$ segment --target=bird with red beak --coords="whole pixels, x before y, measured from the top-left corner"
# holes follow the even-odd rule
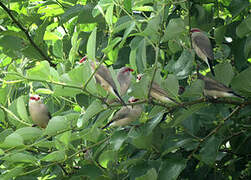
[[[126,107],[125,106],[120,109],[120,110],[116,112],[111,121],[105,125],[102,129],[104,129],[108,127],[124,126],[127,125],[136,120],[139,118],[143,110],[143,108],[141,104],[137,104],[133,105],[133,103],[138,102],[136,101],[140,100],[133,97],[132,97],[130,98],[129,98],[128,102],[132,104],[131,105]]]
[[[111,73],[107,67],[101,64],[100,66],[99,63],[100,62],[94,61],[96,62],[90,61],[90,63],[93,73],[97,67],[98,68],[94,75],[95,78],[97,83],[101,85],[101,87],[105,89],[108,92],[112,94],[118,98],[125,107],[126,105],[125,103],[118,92],[116,85],[112,77]],[[82,63],[87,59],[87,55],[80,60],[80,63]]]
[[[190,32],[191,34],[192,45],[196,53],[202,60],[206,62],[213,76],[215,76],[215,74],[213,68],[213,64],[214,56],[212,47],[211,43],[209,39],[200,29],[196,28],[192,28]]]
[[[29,102],[29,111],[32,119],[35,124],[36,125],[42,128],[46,128],[48,123],[51,118],[51,115],[46,106],[42,101],[39,95],[30,95]]]
[[[202,79],[200,80],[204,81],[205,86],[204,87],[204,94],[205,96],[209,96],[215,98],[215,99],[221,97],[236,97],[244,99],[245,98],[241,96],[236,93],[230,88],[227,87],[223,84],[215,80],[204,76],[198,73],[198,79]]]
[[[128,67],[122,67],[119,71],[117,75],[117,79],[120,85],[120,94],[123,95],[126,93],[130,85],[132,76],[131,77],[131,72],[135,71],[134,70]]]

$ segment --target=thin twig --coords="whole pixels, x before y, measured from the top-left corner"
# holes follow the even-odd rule
[[[42,57],[48,61],[49,61],[49,62],[52,66],[56,66],[55,65],[51,63],[51,59],[46,55],[44,53],[35,43],[30,36],[28,31],[18,22],[12,14],[10,10],[1,2],[0,1],[0,6],[5,10],[12,20],[25,34],[27,38],[31,44],[39,53]]]

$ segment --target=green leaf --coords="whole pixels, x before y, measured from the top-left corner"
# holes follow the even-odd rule
[[[100,102],[101,101],[94,100],[96,101],[93,101],[91,105],[90,104],[86,111],[83,115],[84,116],[80,117],[77,123],[78,127],[82,127],[83,125],[84,124],[88,122],[90,118],[91,119],[95,114],[96,116],[99,112],[103,111],[104,108]]]
[[[113,162],[117,160],[117,153],[116,151],[108,150],[106,151],[105,151],[100,155],[98,160],[101,166],[105,168],[107,168],[107,166],[110,161]]]
[[[194,99],[202,96],[203,94],[204,86],[204,82],[202,80],[198,79],[196,81],[192,82],[192,83],[185,91],[182,95],[184,97],[192,98],[191,97]]]
[[[95,166],[91,164],[88,164],[84,166],[75,173],[73,174],[77,176],[82,176],[86,177],[86,176],[90,178],[91,179],[97,180],[95,179],[103,174],[103,173],[101,169],[96,166]]]
[[[124,131],[116,131],[111,137],[111,138],[110,142],[112,146],[115,151],[118,151],[124,142],[127,138],[127,133]]]
[[[40,137],[41,137],[42,133],[43,132],[39,129],[34,127],[23,127],[25,128],[21,128],[15,131],[15,133],[16,133],[22,137],[24,141],[29,140],[34,140]]]
[[[250,56],[251,52],[250,54],[251,50],[251,37],[248,37],[246,40],[245,47],[244,48],[244,52],[245,58],[251,57]]]
[[[97,27],[95,27],[90,36],[87,43],[87,55],[89,60],[95,61],[96,59],[95,53],[96,49],[96,37]]]
[[[77,29],[79,28],[75,28],[75,32],[74,32],[72,37],[71,40],[72,47],[69,54],[69,60],[73,66],[74,63],[75,65],[75,60],[78,53],[79,47],[81,42],[81,38],[79,38],[79,32],[77,32]]]
[[[112,4],[112,5],[108,7],[106,12],[105,15],[105,19],[108,25],[111,26],[112,26],[113,22],[113,12],[114,4]]]
[[[175,39],[180,36],[184,31],[185,33],[185,27],[184,20],[183,20],[180,18],[174,18],[170,20],[165,30],[164,37],[163,35],[162,42],[165,42],[171,39]]]
[[[71,126],[71,122],[70,122],[63,116],[56,116],[51,118],[46,128],[44,133],[48,135],[54,135],[59,132],[70,128]]]
[[[218,44],[222,43],[225,39],[225,33],[227,29],[227,26],[219,26],[221,27],[217,27],[214,32],[214,36],[216,41]]]
[[[22,153],[16,152],[18,153],[11,154],[2,158],[3,160],[13,163],[19,162],[22,163],[27,163],[36,164],[38,160],[35,157],[28,153]]]
[[[35,35],[34,40],[36,44],[40,46],[42,43],[43,45],[43,40],[44,42],[43,38],[46,31],[46,29],[50,22],[49,21],[47,17],[44,21],[43,19],[43,23],[39,25],[39,27],[37,28],[35,33],[33,34]]]
[[[209,165],[213,165],[216,159],[219,147],[222,141],[221,138],[215,136],[211,136],[213,137],[209,137],[211,138],[207,140],[205,145],[201,148],[199,156],[203,162],[204,162]]]
[[[153,135],[150,131],[149,133],[146,128],[142,127],[140,128],[135,129],[135,128],[130,130],[130,133],[129,131],[128,136],[131,140],[132,145],[133,145],[138,148],[141,149],[146,149],[150,148],[153,140]]]
[[[168,43],[168,47],[173,54],[178,53],[176,52],[182,51],[182,47],[178,42],[173,40],[169,40]]]
[[[25,172],[25,170],[23,166],[16,166],[15,168],[11,169],[10,168],[8,172],[1,175],[0,178],[2,180],[9,180],[15,178],[21,174]]]
[[[250,79],[251,75],[251,67],[248,68],[240,73],[240,74],[233,78],[232,83],[231,83],[233,88],[235,88],[242,92],[247,94],[247,92],[250,97],[251,95],[251,83]]]
[[[95,23],[104,23],[105,21],[102,15],[96,15],[95,18],[93,14],[92,14],[95,10],[93,5],[92,4],[88,4],[84,6],[81,9],[81,11],[79,15],[78,16],[78,21],[76,21],[80,24]]]
[[[167,89],[169,95],[174,98],[177,99],[178,95],[179,88],[179,84],[178,80],[176,76],[172,74],[169,74],[166,80],[162,83],[165,88],[166,89]]]
[[[3,143],[1,145],[0,143],[0,147],[5,148],[11,148],[21,146],[25,144],[23,144],[23,140],[22,136],[21,136],[17,133],[15,132],[6,137]]]
[[[238,15],[240,13],[247,7],[249,6],[249,1],[247,0],[232,0],[229,6],[228,7],[228,8],[232,15],[234,17]]]
[[[233,77],[234,77],[234,72],[232,67],[230,63],[220,63],[222,64],[217,64],[214,69],[215,69],[216,79],[220,82],[226,85],[227,86],[229,86],[230,82],[231,82]]]
[[[167,176],[169,180],[176,180],[182,171],[185,169],[187,161],[185,159],[177,158],[168,158],[167,160],[163,162],[160,168],[159,175],[158,179],[161,180],[166,180],[167,178]]]
[[[52,79],[50,77],[50,66],[48,62],[49,61],[40,61],[42,62],[38,62],[36,66],[28,70],[27,73],[28,77],[31,78],[41,80],[48,80]]]
[[[251,32],[251,15],[250,15],[245,19],[237,26],[236,31],[237,36],[241,37],[239,38],[243,38],[243,37]]]
[[[151,38],[152,42],[157,42],[159,39],[160,34],[159,32],[161,20],[160,16],[153,16],[148,22],[147,26],[143,32],[143,35],[147,35],[149,38],[150,40]]]
[[[63,42],[60,40],[58,40],[54,43],[53,48],[53,53],[56,57],[63,58],[64,57],[63,46]]]
[[[46,94],[50,95],[54,93],[54,92],[49,89],[43,88],[39,88],[35,90],[35,93],[38,94]]]
[[[136,178],[135,180],[157,180],[158,176],[158,175],[155,169],[153,168],[149,170],[148,170],[146,174],[142,176]]]
[[[61,161],[65,159],[66,157],[66,155],[64,151],[55,151],[51,153],[42,158],[41,161],[52,162]]]
[[[184,50],[181,55],[177,61],[172,60],[168,63],[167,67],[168,71],[173,72],[174,75],[176,75],[178,79],[184,79],[188,77],[188,76],[191,72],[193,68],[194,57],[194,53],[190,53],[192,52],[188,50]]]
[[[20,96],[17,100],[17,111],[22,120],[24,120],[26,122],[31,122],[28,116],[28,114],[26,108],[27,100],[25,103],[25,96]]]

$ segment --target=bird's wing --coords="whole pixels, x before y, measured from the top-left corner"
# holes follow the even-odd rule
[[[49,119],[51,119],[51,114],[48,110],[47,106],[44,104],[40,104],[40,109],[42,114],[44,114],[48,115]]]
[[[199,35],[197,35],[193,37],[193,40],[196,46],[200,48],[203,53],[204,51],[204,53],[207,57],[208,58],[211,60],[215,59],[214,58],[214,56],[212,48],[211,43],[207,36],[202,33]]]
[[[128,116],[131,110],[132,109],[128,107],[124,107],[122,108],[118,111],[117,111],[111,121],[115,121],[121,119],[122,119]]]
[[[109,83],[107,84],[110,84],[114,90],[117,90],[114,80],[113,81],[112,76],[108,68],[102,65],[101,65],[97,72],[95,73],[97,73],[107,82]]]
[[[233,92],[233,90],[227,87],[223,84],[212,79],[205,77],[204,76],[205,85],[205,89],[208,90],[224,91],[225,92]]]

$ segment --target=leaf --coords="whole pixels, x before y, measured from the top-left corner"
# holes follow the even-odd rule
[[[206,144],[202,147],[200,151],[199,156],[203,162],[204,162],[209,165],[213,165],[216,159],[219,147],[222,141],[221,138],[217,137],[213,135],[213,136],[209,138],[206,142]]]
[[[249,1],[247,0],[232,0],[229,6],[228,7],[228,8],[232,15],[234,17],[238,15],[240,13],[247,7],[249,6]]]
[[[38,94],[45,94],[50,95],[54,93],[54,92],[49,89],[43,88],[39,88],[35,90],[35,93]]]
[[[55,151],[51,153],[42,158],[41,161],[52,162],[61,161],[65,159],[66,157],[66,155],[64,151]]]
[[[3,180],[9,180],[15,178],[21,174],[25,172],[26,172],[23,166],[15,166],[15,168],[11,169],[9,169],[7,173],[1,174],[0,179]]]
[[[31,78],[39,80],[49,80],[50,78],[50,66],[48,62],[49,61],[40,61],[42,62],[38,62],[35,67],[32,68],[27,71],[27,74],[29,78]]]
[[[95,179],[103,174],[102,170],[96,166],[91,164],[88,164],[84,166],[75,173],[73,174],[77,176],[82,176],[86,177],[86,176],[90,178],[91,179]]]
[[[42,133],[43,132],[39,129],[34,127],[23,127],[25,128],[21,128],[15,131],[15,133],[16,133],[22,137],[24,141],[29,140],[34,140],[40,137],[41,137]]]
[[[93,101],[91,105],[90,104],[86,111],[83,115],[83,116],[80,117],[77,123],[78,127],[82,127],[83,125],[84,124],[88,122],[90,118],[91,119],[95,114],[96,116],[99,112],[103,111],[104,107],[102,105],[99,101],[95,100],[96,101]]]
[[[159,15],[155,16],[153,16],[148,22],[147,26],[143,32],[143,35],[147,35],[149,38],[150,40],[151,38],[152,42],[157,42],[159,39],[159,35],[160,35],[159,31],[160,27],[161,19]]]
[[[113,20],[113,12],[114,4],[113,4],[109,6],[106,11],[105,15],[105,19],[108,25],[111,26],[112,26]]]
[[[232,85],[234,89],[235,88],[242,92],[247,94],[248,93],[250,97],[251,95],[251,83],[250,79],[251,75],[251,67],[250,67],[246,69],[240,73],[240,74],[233,78],[231,85]]]
[[[222,64],[217,64],[214,69],[215,69],[216,79],[220,82],[226,85],[227,86],[229,86],[230,82],[231,82],[233,77],[234,77],[234,72],[232,67],[230,63],[220,63]]]
[[[72,48],[70,49],[69,56],[69,61],[72,63],[70,64],[74,64],[76,57],[78,53],[79,48],[81,40],[81,38],[79,38],[79,31],[78,33],[77,28],[75,28],[75,32],[74,32],[72,37],[71,40]]]
[[[96,37],[97,27],[95,27],[90,36],[87,43],[87,55],[89,60],[95,61],[96,59],[95,53],[96,49]]]
[[[149,170],[148,170],[146,174],[142,176],[136,178],[135,180],[157,180],[158,175],[155,169],[153,168]]]
[[[176,180],[180,174],[185,168],[186,166],[187,160],[180,158],[168,158],[167,160],[163,162],[160,168],[159,175],[158,179],[161,180],[166,180],[168,178],[170,180]]]
[[[245,58],[251,57],[250,56],[251,52],[250,54],[251,50],[251,37],[248,37],[246,40],[245,47],[244,48],[244,52]]]
[[[47,17],[44,21],[43,19],[42,25],[41,23],[38,28],[37,28],[35,33],[33,34],[35,35],[34,39],[35,43],[39,45],[39,46],[44,43],[42,42],[44,41],[43,38],[46,31],[46,29],[50,22],[49,21]]]
[[[11,154],[2,158],[3,160],[13,163],[19,162],[20,163],[27,163],[36,164],[38,160],[35,157],[28,153],[22,153],[16,152],[18,153]]]
[[[193,99],[200,97],[203,95],[204,85],[204,81],[203,81],[199,79],[195,80],[197,81],[192,82],[192,83],[185,91],[182,95],[183,97],[187,97]]]
[[[5,148],[11,148],[20,146],[24,145],[23,140],[23,138],[17,133],[15,132],[7,136],[2,144],[0,144],[0,147]]]
[[[115,151],[118,151],[123,144],[124,142],[127,138],[127,133],[124,131],[116,131],[111,137],[110,143]]]
[[[177,61],[172,60],[168,63],[167,67],[168,71],[173,72],[174,75],[176,75],[178,79],[184,79],[188,77],[188,76],[191,72],[193,68],[194,57],[194,53],[190,53],[192,52],[188,50],[184,50],[181,55]]]
[[[152,132],[148,132],[146,128],[144,127],[140,127],[142,128],[135,129],[131,129],[129,133],[128,132],[128,136],[131,140],[131,144],[140,149],[146,149],[150,148],[153,140],[153,134]]]
[[[176,76],[172,74],[169,74],[167,78],[164,82],[165,83],[162,83],[165,88],[166,89],[167,89],[169,95],[174,98],[177,99],[178,95],[179,88],[179,84],[178,80]]]
[[[214,36],[216,41],[218,44],[222,43],[225,39],[225,33],[227,29],[227,26],[219,26],[221,27],[217,27],[214,32]]]
[[[64,57],[63,46],[63,42],[60,40],[56,40],[56,41],[53,46],[53,53],[56,57],[63,58]]]
[[[117,160],[117,155],[116,151],[108,150],[106,151],[105,151],[100,155],[98,160],[101,166],[105,168],[107,168],[107,166],[110,161],[113,162]]]
[[[245,19],[237,26],[236,31],[237,36],[241,37],[239,38],[243,38],[243,37],[251,32],[251,15],[250,15]]]
[[[80,24],[95,23],[104,23],[105,21],[102,15],[97,15],[95,16],[92,14],[95,10],[93,5],[89,3],[87,4],[81,8],[81,11],[79,15],[78,16],[78,21],[76,21]]]
[[[176,38],[180,35],[185,31],[185,26],[184,21],[180,18],[174,18],[170,20],[165,30],[164,37],[163,35],[162,42],[165,42],[171,39],[175,39]]]
[[[51,118],[45,130],[44,134],[52,136],[53,135],[54,135],[59,132],[70,128],[71,126],[70,122],[63,116],[55,116]]]
[[[25,96],[20,96],[17,100],[17,110],[18,114],[21,118],[23,120],[26,122],[31,122],[28,116],[28,114],[26,109],[26,105],[25,101],[24,103],[25,99],[24,100]]]

